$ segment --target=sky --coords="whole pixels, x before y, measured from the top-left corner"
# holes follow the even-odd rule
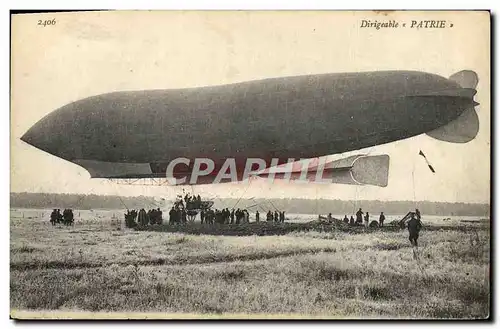
[[[325,199],[420,200],[455,202],[490,202],[490,80],[489,15],[481,12],[414,12],[383,14],[367,12],[119,12],[21,15],[14,17],[12,23],[11,160],[11,192],[22,192],[119,194],[124,196],[145,195],[172,198],[183,189],[204,195],[223,197],[321,198]],[[92,179],[83,168],[32,147],[18,139],[37,121],[61,106],[86,97],[114,91],[180,88],[223,84],[257,79],[308,74],[386,70],[414,70],[432,73],[446,77],[465,69],[475,70],[479,77],[478,92],[475,97],[480,123],[479,135],[468,144],[453,144],[437,140],[425,135],[348,153],[332,155],[333,159],[361,153],[390,155],[389,182],[388,187],[356,186],[332,184],[301,184],[259,181],[244,183],[184,187],[121,185],[106,180]],[[429,19],[444,20],[453,23],[453,28],[437,29],[382,29],[360,28],[361,20],[410,22]],[[418,152],[424,152],[437,172],[432,173]],[[38,20],[54,19],[57,24],[43,27],[37,25]]]

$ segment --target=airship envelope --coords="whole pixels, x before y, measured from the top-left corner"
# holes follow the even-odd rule
[[[279,164],[287,163],[289,159],[308,159],[358,150],[425,134],[443,141],[462,143],[472,140],[478,134],[479,122],[474,108],[477,104],[474,100],[478,78],[476,72],[463,70],[447,78],[434,74],[416,71],[385,71],[342,73],[330,73],[272,78],[222,85],[180,89],[124,91],[101,94],[76,101],[61,107],[40,120],[21,137],[23,141],[53,155],[84,167],[96,178],[165,178],[167,166],[178,159],[187,159],[189,164],[175,166],[174,177],[185,177],[191,174],[196,159],[209,158],[214,164],[213,176],[223,169],[227,159],[233,159],[239,172],[249,158],[262,159],[269,168],[276,158]],[[370,178],[378,172],[365,165],[360,172],[356,167],[366,161],[378,168],[385,168],[381,162],[378,166],[373,158],[359,158],[346,173],[351,179],[384,185],[386,181]]]

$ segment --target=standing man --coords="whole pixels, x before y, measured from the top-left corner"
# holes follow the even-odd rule
[[[420,219],[416,218],[414,213],[411,213],[411,218],[408,222],[409,239],[412,245],[413,246],[418,247],[418,244],[419,232],[422,226]]]
[[[368,227],[369,223],[369,214],[367,211],[364,219],[365,221],[365,226]]]
[[[363,220],[362,219],[363,214],[362,209],[363,208],[359,208],[359,209],[356,213],[356,224],[361,223],[362,223]]]
[[[350,226],[354,226],[355,224],[354,218],[351,214],[350,218],[349,223]]]
[[[381,212],[379,219],[379,226],[382,227],[383,227],[383,224],[385,220],[385,216],[383,212]]]
[[[177,212],[174,207],[173,205],[169,212],[169,224],[171,224],[171,225],[177,222],[177,217],[176,219]]]
[[[187,223],[187,214],[185,209],[183,208],[181,211],[181,221],[183,224]]]
[[[260,220],[260,215],[258,210],[257,210],[255,215],[256,219],[257,224]]]

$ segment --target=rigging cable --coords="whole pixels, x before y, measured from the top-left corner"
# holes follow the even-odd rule
[[[236,206],[240,201],[243,196],[246,192],[250,186],[251,185],[251,181],[249,178],[247,187],[244,191],[236,203],[232,208],[233,209],[235,209]]]

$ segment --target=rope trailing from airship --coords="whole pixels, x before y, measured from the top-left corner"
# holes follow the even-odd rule
[[[416,205],[416,194],[414,173],[415,171],[415,164],[413,161],[412,176],[412,181],[413,197],[414,205]]]
[[[423,157],[427,164],[427,165],[432,172],[433,173],[435,173],[435,171],[433,167],[429,162],[424,153],[420,150],[419,155]]]
[[[119,193],[117,193],[116,184],[115,185],[111,179],[109,179],[106,181],[112,185],[116,195],[117,195],[120,201],[125,207],[128,212],[129,210],[129,209],[125,202],[123,200]]]
[[[316,202],[316,213],[319,214],[318,196],[318,187],[315,183]]]
[[[272,206],[273,206],[276,211],[280,211],[279,210],[270,199],[269,202]]]
[[[235,208],[240,201],[242,197],[243,197],[250,186],[251,182],[251,180],[248,180],[248,184],[246,188],[243,193],[242,193],[240,197],[232,208],[232,209],[236,209]]]

